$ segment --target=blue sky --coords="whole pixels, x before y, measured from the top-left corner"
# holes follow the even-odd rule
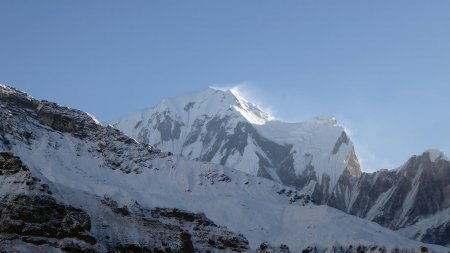
[[[392,168],[400,165],[413,154],[419,154],[429,148],[436,148],[450,154],[450,0],[315,1],[311,0],[283,1],[93,1],[18,1],[6,0],[0,2],[0,81],[26,91],[38,98],[43,98],[90,112],[103,121],[111,120],[132,111],[151,106],[164,98],[206,88],[211,85],[230,86],[244,83],[244,92],[264,108],[269,108],[276,117],[290,121],[299,121],[316,116],[334,116],[350,131],[365,170],[373,170],[383,167]]]

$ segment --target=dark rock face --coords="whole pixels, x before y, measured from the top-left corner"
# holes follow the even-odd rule
[[[419,179],[421,183],[418,190],[416,199],[417,203],[422,203],[422,205],[413,205],[411,213],[412,216],[421,216],[435,212],[450,207],[450,162],[446,160],[439,160],[436,162],[431,162],[429,157],[423,156],[416,159],[412,164],[408,166],[412,173],[419,174],[420,178]],[[420,166],[423,166],[423,172],[419,173]],[[414,168],[418,166],[418,171]]]
[[[156,119],[158,123],[157,128],[157,129],[161,135],[161,140],[166,141],[170,140],[172,138],[177,138],[177,140],[180,136],[181,131],[180,127],[184,125],[173,119],[166,113],[165,113],[161,115],[157,115]]]
[[[60,239],[67,238],[76,238],[95,245],[95,239],[88,234],[91,228],[90,217],[83,210],[59,203],[52,197],[46,195],[36,196],[18,195],[9,200],[3,198],[0,205],[1,216],[0,217],[0,232],[21,235],[40,237],[47,237]]]
[[[327,204],[354,215],[374,221],[381,225],[395,230],[415,224],[419,219],[436,213],[450,207],[450,161],[444,159],[430,160],[430,153],[426,152],[420,156],[415,156],[410,159],[398,170],[393,171],[381,170],[374,173],[363,173],[360,178],[353,178],[344,174],[340,177],[336,190],[328,201]],[[429,228],[423,237],[417,238],[425,242],[445,245],[450,243],[450,237],[448,233],[448,224],[441,224],[440,226]]]
[[[418,238],[416,238],[426,243],[430,243],[443,245],[447,245],[449,244],[450,232],[450,221],[449,221],[445,223],[444,223],[437,227],[427,229],[424,235],[422,235]]]
[[[2,190],[0,196],[0,239],[6,246],[16,240],[20,240],[14,244],[24,244],[29,245],[30,251],[34,251],[32,245],[46,245],[50,247],[63,249],[69,251],[76,248],[80,251],[90,251],[92,245],[96,245],[96,239],[90,234],[91,226],[91,221],[89,216],[84,210],[57,201],[52,195],[47,184],[42,184],[39,179],[33,177],[28,168],[24,165],[19,158],[10,153],[0,152],[0,179],[4,183],[0,187]],[[9,189],[15,189],[15,191],[5,192],[3,187],[9,187]],[[67,239],[71,242],[62,242]],[[4,249],[0,247],[2,253]]]
[[[349,212],[359,216],[364,217],[370,210],[372,206],[381,195],[386,192],[393,187],[395,174],[386,170],[383,170],[376,173],[378,174],[363,174],[358,183],[360,191],[367,194],[358,194],[354,203],[350,208]]]
[[[150,210],[143,209],[139,207],[129,213],[124,219],[129,220],[136,224],[136,228],[142,236],[138,243],[126,239],[126,234],[119,236],[114,230],[109,228],[110,225],[103,225],[98,232],[98,238],[108,238],[106,239],[99,239],[100,243],[104,244],[108,251],[123,252],[211,252],[224,250],[230,252],[244,252],[249,249],[248,242],[243,236],[227,231],[226,228],[216,225],[203,214],[193,213],[178,209],[162,208],[157,208]]]
[[[200,135],[201,131],[202,128],[205,122],[205,120],[200,119],[196,119],[193,124],[191,131],[186,138],[184,144],[183,142],[183,147],[185,147],[191,144],[196,142]],[[148,143],[148,138],[147,141],[146,143]]]
[[[47,125],[58,131],[64,132],[68,132],[70,133],[74,131],[74,122],[70,119],[72,118],[62,116],[57,114],[52,114],[48,112],[43,110],[39,110],[38,114],[39,120],[42,124]]]
[[[183,232],[182,236],[184,244],[183,245],[184,250],[181,252],[187,252],[186,249],[196,248],[194,252],[202,251],[197,245],[207,245],[207,248],[222,250],[228,250],[234,252],[245,252],[249,250],[248,240],[242,234],[237,234],[224,230],[224,228],[215,224],[214,222],[210,220],[202,213],[193,213],[178,209],[166,208],[156,208],[150,211],[152,217],[163,221],[167,220],[171,220],[173,224],[188,226],[191,228],[192,234],[185,232]],[[219,229],[220,233],[214,232]]]
[[[299,252],[304,253],[316,253],[320,252],[331,253],[364,253],[369,252],[388,253],[409,253],[422,252],[420,253],[432,252],[428,248],[424,247],[420,247],[419,249],[415,250],[398,248],[394,248],[388,251],[384,246],[372,245],[353,245],[342,245],[340,246],[336,245],[319,251],[316,246],[310,246],[306,247]],[[284,245],[278,247],[274,247],[266,243],[262,243],[256,250],[257,253],[288,253],[290,252],[288,247]]]
[[[151,211],[152,217],[157,218],[163,217],[165,218],[172,219],[180,221],[190,222],[194,223],[199,226],[211,226],[216,227],[218,226],[208,219],[206,217],[204,214],[199,214],[187,212],[179,209],[161,208],[156,208],[152,210]]]
[[[22,172],[28,171],[28,169],[21,162],[20,158],[16,157],[12,154],[7,152],[0,152],[0,176],[4,175],[7,176],[13,175],[17,173]]]
[[[0,101],[4,101],[6,103],[19,107],[26,109],[30,109],[34,110],[38,106],[39,102],[31,97],[27,94],[11,87],[7,87],[1,92],[0,93]]]
[[[399,172],[393,172],[382,171],[380,176],[375,175],[377,179],[369,192],[360,193],[370,195],[375,199],[388,190],[392,191],[387,203],[384,205],[382,210],[385,215],[376,217],[374,220],[385,226],[396,229],[406,225],[412,225],[417,217],[425,216],[450,207],[450,162],[445,160],[440,160],[436,162],[431,162],[428,155],[425,154],[421,156],[411,158]],[[370,187],[361,187],[366,189]],[[358,208],[352,208],[354,211]],[[412,197],[411,201],[408,197]]]
[[[185,111],[189,111],[190,110],[194,107],[195,103],[196,102],[189,102],[189,104],[188,102],[184,108]]]
[[[322,182],[319,183],[321,184],[316,184],[312,196],[315,200],[317,200],[319,204],[326,204],[329,198],[330,178],[328,175],[323,175],[322,178]]]
[[[207,152],[197,159],[203,161],[211,161],[214,156],[219,150],[224,140],[226,140],[227,134],[225,127],[225,123],[227,120],[227,118],[214,117],[206,122],[206,126],[207,132],[204,136],[201,136],[201,141],[204,146],[209,146],[210,148]],[[239,149],[239,146],[234,148]],[[235,142],[232,139],[231,142]]]
[[[267,242],[263,242],[256,250],[257,253],[288,253],[290,252],[289,247],[285,246],[287,245],[273,246],[269,245]]]
[[[118,203],[109,196],[104,196],[104,199],[101,200],[102,204],[103,204],[109,207],[113,212],[122,216],[126,216],[130,215],[130,212],[127,206],[119,206]]]
[[[95,130],[99,127],[92,117],[81,111],[60,106],[55,103],[50,102],[46,101],[41,101],[36,109],[37,118],[41,124],[46,125],[57,131],[74,134],[76,136],[84,138],[86,137],[87,130]]]
[[[303,249],[302,252],[303,253],[317,253],[317,248],[314,246],[310,246],[308,247]]]
[[[341,210],[347,210],[348,203],[349,199],[349,193],[354,192],[357,188],[357,182],[359,178],[352,176],[347,169],[339,178],[335,189],[330,196],[326,199],[325,203],[323,203]],[[325,198],[320,198],[323,199]]]
[[[339,149],[344,143],[347,144],[348,144],[350,140],[346,133],[343,131],[341,135],[338,139],[332,151],[332,154],[336,154],[339,150]]]

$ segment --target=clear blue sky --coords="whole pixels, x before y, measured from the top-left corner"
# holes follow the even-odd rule
[[[264,107],[270,107],[278,118],[291,121],[303,120],[317,115],[334,116],[351,131],[358,153],[366,170],[398,166],[413,154],[418,154],[428,148],[437,148],[450,154],[450,0],[436,0],[319,1],[313,0],[279,1],[240,0],[236,1],[66,1],[0,0],[0,81],[26,91],[38,98],[43,98],[90,112],[103,121],[111,120],[127,113],[156,104],[161,99],[208,87],[215,84],[224,86],[247,82],[247,93]]]

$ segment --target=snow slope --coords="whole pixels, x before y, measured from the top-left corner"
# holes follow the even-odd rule
[[[150,146],[136,142],[115,129],[102,126],[85,113],[44,101],[38,101],[9,87],[1,86],[0,91],[0,152],[11,152],[19,157],[33,176],[48,184],[54,198],[63,203],[83,209],[92,217],[93,227],[90,232],[97,240],[97,245],[102,242],[108,245],[100,231],[122,231],[128,243],[137,243],[145,237],[142,231],[134,230],[136,226],[141,227],[146,217],[142,210],[154,210],[158,208],[176,208],[193,212],[202,212],[215,223],[237,233],[242,233],[249,241],[251,251],[264,241],[274,244],[286,244],[295,253],[309,246],[314,246],[319,250],[330,249],[334,246],[364,245],[373,247],[418,249],[423,245],[436,252],[448,252],[448,248],[411,241],[394,232],[371,222],[351,216],[328,206],[318,206],[311,203],[307,195],[302,195],[294,189],[279,183],[215,164],[192,161],[183,157],[160,152]],[[133,206],[139,206],[140,214],[130,213],[140,219],[131,221],[111,215],[108,223],[122,224],[104,228],[101,222],[104,214],[97,199],[107,200],[119,208],[133,210]],[[18,194],[14,187],[1,187],[1,195]],[[197,230],[186,230],[194,239]],[[201,247],[200,243],[194,242],[194,247]],[[115,233],[116,238],[122,233]],[[220,247],[213,250],[220,251]]]
[[[234,168],[253,175],[257,175],[300,188],[308,186],[309,193],[313,194],[317,201],[325,203],[329,195],[334,189],[341,174],[348,170],[352,176],[358,177],[361,173],[358,161],[354,151],[353,144],[342,127],[333,118],[317,118],[299,123],[289,123],[278,121],[255,105],[247,101],[233,90],[226,91],[210,88],[202,91],[164,100],[155,107],[132,113],[118,120],[113,125],[138,141],[154,145],[159,149],[183,155],[187,158],[219,164]]]

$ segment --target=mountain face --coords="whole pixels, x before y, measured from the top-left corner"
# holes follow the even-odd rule
[[[450,244],[450,161],[444,154],[436,150],[428,150],[421,155],[412,157],[402,166],[395,170],[382,170],[372,173],[364,173],[358,179],[348,180],[342,177],[336,189],[343,189],[334,193],[335,198],[328,204],[351,214],[368,219],[391,229],[398,230],[408,237],[423,241],[446,245]]]
[[[302,189],[308,188],[317,202],[325,204],[334,189],[341,174],[348,173],[353,177],[358,177],[362,174],[354,150],[353,144],[344,130],[334,119],[318,118],[300,123],[287,123],[276,120],[255,105],[247,101],[231,90],[224,91],[210,88],[209,89],[179,97],[165,100],[153,108],[143,110],[126,116],[115,122],[114,126],[140,142],[153,145],[159,149],[179,154],[191,159],[224,165],[254,175],[260,176]]]
[[[40,179],[34,177],[28,168],[24,166],[19,158],[4,152],[0,154],[0,179],[2,183],[1,190],[0,245],[0,252],[59,252],[58,249],[67,252],[163,252],[167,251],[176,252],[188,252],[213,250],[217,247],[237,252],[243,252],[248,250],[248,242],[242,235],[230,232],[225,228],[217,225],[202,214],[198,214],[172,208],[163,208],[145,209],[137,203],[121,206],[114,200],[106,195],[102,198],[83,192],[67,192],[64,201],[55,185],[42,183]],[[65,202],[72,197],[79,198],[87,203],[83,208]],[[52,192],[51,188],[55,188],[56,192]]]
[[[120,129],[140,142],[154,145],[158,148],[196,160],[210,162],[223,165],[292,186],[304,193],[312,195],[316,203],[329,205],[353,215],[373,221],[383,226],[399,231],[409,237],[426,242],[450,245],[450,221],[441,217],[450,217],[449,203],[450,199],[450,163],[439,151],[428,151],[421,155],[412,158],[400,168],[392,171],[384,170],[373,173],[363,173],[360,168],[352,142],[342,127],[333,119],[316,118],[302,123],[288,123],[275,120],[262,110],[231,91],[208,89],[203,91],[165,100],[155,107],[130,114],[115,122],[114,126]]]
[[[449,252],[448,248],[413,241],[371,222],[347,214],[325,205],[317,206],[311,202],[311,198],[292,187],[215,164],[193,161],[183,157],[162,152],[151,146],[139,143],[109,126],[103,126],[86,113],[49,102],[36,100],[24,93],[0,84],[0,252],[256,252],[348,252],[391,251]]]

